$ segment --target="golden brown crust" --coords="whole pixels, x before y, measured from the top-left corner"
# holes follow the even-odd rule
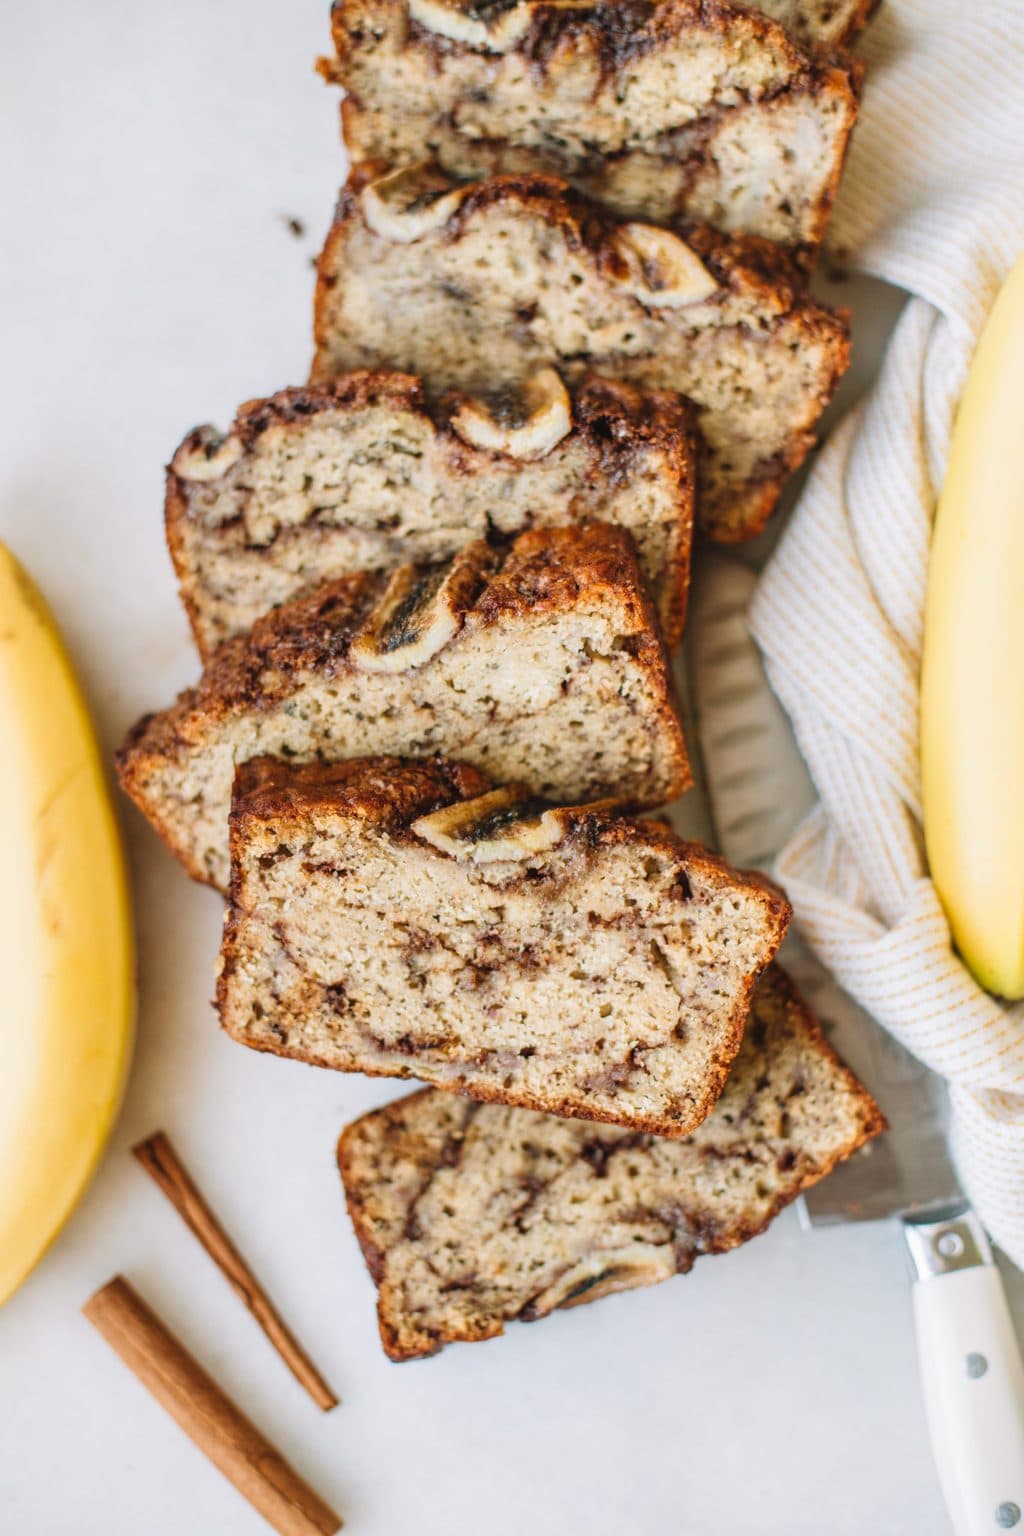
[[[382,827],[400,829],[430,810],[485,794],[491,787],[491,780],[476,768],[438,756],[427,758],[402,758],[382,755],[326,763],[316,761],[297,765],[270,755],[249,760],[236,770],[231,816],[232,843],[243,843],[250,823],[269,819],[297,822],[319,808],[328,808],[340,814],[359,817]]]
[[[644,588],[631,577],[636,560],[628,536],[610,540],[594,532],[601,524],[557,529],[531,529],[520,535],[503,565],[486,586],[475,609],[484,624],[495,624],[506,616],[538,612],[557,612],[586,600],[600,605],[611,593],[624,594],[627,606],[635,620],[656,634],[656,621],[652,604]]]
[[[858,1106],[859,1128],[856,1137],[834,1153],[822,1168],[819,1177],[824,1177],[838,1162],[851,1155],[869,1140],[888,1129],[888,1122],[872,1096],[843,1060],[825,1035],[817,1018],[787,971],[776,961],[766,969],[757,989],[756,1007],[752,1013],[752,1027],[764,1030],[773,1017],[786,1017],[791,1032],[798,1028],[811,1039],[818,1054],[828,1061]],[[764,1230],[765,1223],[756,1230]]]
[[[300,434],[320,412],[363,412],[379,406],[418,417],[434,434],[453,473],[471,476],[508,456],[472,446],[458,435],[451,423],[467,396],[452,390],[435,403],[428,403],[422,382],[414,376],[389,369],[364,369],[295,387],[242,404],[227,435],[208,425],[195,428],[181,441],[166,471],[165,512],[166,538],[178,580],[180,594],[204,662],[213,652],[203,644],[202,618],[186,532],[194,513],[195,483],[180,473],[177,466],[193,456],[214,452],[230,439],[238,442],[242,456],[252,453],[263,433],[276,428]],[[587,507],[586,485],[626,485],[643,455],[657,453],[678,505],[678,533],[670,567],[666,569],[659,597],[659,616],[669,646],[679,644],[685,616],[696,489],[696,414],[690,401],[670,391],[642,391],[627,384],[588,374],[571,388],[573,440],[584,443],[591,465],[580,485],[577,501],[582,512]]]
[[[888,1126],[872,1096],[839,1058],[783,967],[772,963],[757,986],[747,1030],[754,1044],[779,1050],[786,1036],[800,1036],[831,1069],[837,1091],[848,1097],[855,1119],[852,1131],[814,1161],[796,1161],[789,1187],[782,1189],[756,1219],[739,1219],[727,1227],[706,1221],[695,1211],[701,1253],[724,1253],[761,1234],[785,1206]],[[362,1178],[358,1166],[361,1141],[367,1136],[392,1151],[396,1160],[421,1166],[423,1188],[450,1153],[444,1141],[427,1142],[414,1126],[416,1107],[438,1097],[436,1089],[426,1088],[362,1116],[343,1129],[337,1147],[337,1162],[354,1231],[374,1282],[381,1288],[385,1278],[388,1248],[377,1241],[376,1186]],[[378,1307],[378,1321],[384,1350],[395,1362],[437,1353],[446,1343],[478,1341],[504,1333],[504,1316],[448,1330],[417,1325],[415,1342],[402,1332],[399,1319],[388,1314],[382,1291]],[[559,1305],[580,1305],[628,1285],[648,1282],[628,1278],[618,1285],[590,1287]],[[461,1137],[475,1111],[468,1104],[454,1134]],[[678,1272],[686,1272],[696,1255],[692,1250],[679,1255]],[[679,1210],[686,1211],[687,1188],[680,1180]]]
[[[148,746],[162,748],[179,740],[179,717],[197,712],[217,718],[242,708],[264,709],[291,693],[295,673],[314,671],[327,677],[346,665],[352,638],[386,585],[383,576],[362,573],[333,580],[262,617],[248,636],[235,637],[217,650],[196,688],[184,691],[171,711],[146,717],[133,728],[117,756],[119,765],[144,736]],[[651,599],[637,576],[635,554],[629,533],[606,524],[588,524],[559,528],[532,528],[517,537],[473,606],[478,621],[487,626],[509,615],[559,611],[584,599],[598,606],[611,595],[624,602],[651,633],[647,642],[650,655],[660,650],[669,674],[669,661],[657,638],[658,626]]]
[[[197,637],[201,630],[202,616],[189,569],[185,533],[190,515],[190,499],[179,475],[168,465],[165,470],[164,522],[166,542],[178,584],[179,595],[193,636]],[[198,435],[198,428],[183,441],[190,444]],[[207,658],[197,640],[201,658],[205,661]]]
[[[323,409],[364,410],[379,406],[410,412],[429,417],[422,382],[414,376],[397,370],[383,368],[357,370],[319,383],[287,387],[266,398],[251,400],[240,405],[232,430],[241,440],[245,449],[251,448],[260,435],[273,426],[304,421]]]
[[[539,5],[526,33],[505,52],[496,56],[431,32],[414,21],[406,23],[404,48],[424,52],[439,75],[447,58],[477,54],[498,70],[509,53],[521,56],[533,80],[541,84],[552,74],[559,82],[574,60],[596,60],[600,89],[621,76],[626,80],[640,58],[668,49],[696,34],[714,34],[739,53],[762,50],[773,58],[778,78],[763,101],[773,107],[787,97],[827,98],[843,110],[846,123],[825,183],[812,189],[812,215],[807,237],[791,246],[791,255],[805,271],[812,265],[829,220],[857,111],[864,65],[839,49],[801,46],[782,26],[761,12],[721,0],[663,0],[655,7],[642,0],[622,0],[618,3],[584,9]],[[343,136],[354,161],[386,153],[386,146],[377,142],[372,110],[374,103],[361,98],[355,65],[364,37],[380,33],[380,14],[406,10],[404,0],[337,0],[332,9],[332,32],[336,58],[320,65],[324,78],[346,89],[342,112]],[[710,138],[723,120],[749,108],[751,102],[733,92],[721,101],[708,100],[705,112],[684,125],[692,136],[688,158],[699,171],[702,141]],[[513,123],[508,136],[520,157],[533,155],[537,168],[571,176],[556,133],[550,147],[529,149],[517,142]],[[472,138],[472,152],[486,161],[488,142]],[[501,147],[496,141],[490,170],[503,170]],[[619,157],[614,152],[603,157],[607,165]],[[873,0],[863,0],[866,13]]]
[[[780,33],[779,46],[798,70],[818,62],[832,62],[847,69],[860,81],[863,65],[845,50],[878,10],[882,0],[862,0],[849,12],[843,33],[824,44],[808,34],[798,36],[767,13],[729,0],[676,0],[671,6],[662,2],[662,33],[677,36],[687,29],[715,30],[724,35],[741,25],[749,38],[759,41],[775,41]],[[620,67],[649,47],[645,40],[655,32],[650,5],[621,3],[609,8],[596,4],[588,10],[563,9],[551,4],[538,6],[533,27],[510,51],[525,53],[541,69],[548,68],[551,54],[558,40],[598,35],[602,40],[600,52],[612,69]],[[365,0],[331,0],[331,28],[335,57],[317,59],[317,71],[326,82],[345,85],[341,71],[351,51],[346,16],[356,17],[372,8]],[[418,33],[429,37],[438,52],[459,51],[466,47],[412,24]],[[637,40],[642,28],[644,40]]]
[[[467,459],[501,457],[496,451],[471,447],[454,433],[450,422],[464,396],[454,390],[436,402],[428,401],[421,379],[394,369],[360,369],[281,389],[270,396],[242,403],[226,435],[209,426],[193,428],[180,442],[166,471],[180,490],[183,480],[174,467],[182,454],[215,448],[228,436],[238,438],[244,451],[250,451],[262,434],[273,427],[304,424],[310,417],[327,410],[365,410],[380,406],[418,415],[435,431],[449,437]],[[609,453],[609,424],[613,423],[620,448],[628,452],[635,438],[674,456],[682,469],[685,445],[679,439],[693,425],[693,407],[685,398],[670,391],[642,391],[625,382],[588,374],[571,387],[574,427],[593,442],[595,451]],[[763,245],[766,260],[775,250],[781,270],[788,270],[784,257],[766,242],[753,241],[750,260]]]
[[[550,68],[552,56],[561,45],[593,39],[605,70],[616,74],[666,41],[690,31],[714,32],[725,38],[742,36],[749,46],[770,41],[795,72],[812,71],[813,61],[785,30],[763,13],[725,0],[663,0],[656,6],[634,0],[621,0],[615,5],[576,9],[539,4],[531,28],[507,51],[523,54],[542,73]],[[351,52],[350,21],[380,8],[380,1],[332,0],[331,25],[337,63],[343,68]],[[442,55],[480,50],[427,31],[412,20],[409,31]],[[345,78],[325,62],[320,71],[344,86]]]
[[[232,878],[217,987],[217,1004],[227,1033],[247,1046],[315,1066],[397,1078],[417,1076],[415,1059],[404,1069],[393,1064],[380,1071],[359,1051],[342,1059],[336,1042],[333,1059],[273,1035],[256,1039],[233,1030],[228,1002],[229,987],[237,966],[239,929],[245,918],[242,890],[243,855],[253,839],[272,821],[283,841],[323,815],[356,816],[387,830],[391,842],[419,841],[410,830],[412,822],[429,811],[488,792],[492,782],[476,770],[440,757],[415,761],[378,756],[340,766],[292,765],[265,758],[237,772],[231,815]],[[565,853],[577,847],[590,856],[600,847],[639,845],[679,862],[681,878],[724,879],[731,889],[756,892],[763,902],[766,958],[781,944],[793,912],[781,888],[757,871],[737,871],[703,844],[682,840],[665,822],[625,819],[603,804],[556,808]],[[759,972],[748,977],[732,1026],[723,1035],[703,1081],[699,1106],[685,1127],[672,1118],[641,1115],[631,1108],[628,1123],[635,1130],[671,1138],[683,1136],[710,1111],[723,1089],[743,1035],[746,1014]],[[562,1095],[555,1101],[518,1090],[514,1102],[523,1107],[606,1124],[623,1124],[622,1115],[596,1107],[592,1098]],[[469,1094],[477,1102],[510,1103],[506,1086],[454,1075],[441,1088],[447,1092]],[[510,880],[503,890],[529,886],[528,875]]]
[[[385,587],[382,576],[359,575],[341,578],[264,616],[247,636],[237,637],[220,646],[195,687],[184,690],[169,709],[142,717],[129,732],[115,759],[123,788],[131,795],[131,779],[143,756],[170,756],[199,739],[209,724],[243,709],[265,710],[285,699],[294,690],[296,673],[315,670],[329,676],[346,663],[351,639]]]
[[[570,250],[588,253],[598,271],[614,271],[623,261],[615,246],[621,222],[555,174],[538,172],[530,174],[498,174],[469,183],[465,196],[445,224],[445,238],[456,244],[475,214],[494,207],[525,212],[544,221],[561,234]],[[726,235],[704,223],[677,221],[670,226],[697,252],[722,289],[763,301],[775,314],[806,313],[826,322],[844,318],[845,312],[824,311],[807,293],[802,272],[790,253],[772,242],[754,235]],[[319,347],[326,347],[330,339],[322,327],[326,307],[322,300],[333,286],[334,253],[350,223],[363,223],[360,195],[366,186],[389,169],[378,161],[355,164],[339,194],[334,219],[319,259],[313,335]],[[311,377],[315,383],[330,377],[329,369],[320,369],[315,360]]]
[[[218,648],[196,686],[183,690],[168,709],[139,718],[113,757],[119,785],[146,818],[164,844],[197,883],[210,883],[210,874],[178,836],[170,820],[153,801],[148,783],[152,769],[162,760],[180,757],[205,738],[211,728],[238,710],[268,708],[289,694],[295,670],[304,664],[329,666],[345,654],[352,636],[382,590],[382,577],[347,577],[259,620],[251,635],[235,637]]]
[[[829,362],[817,393],[817,414],[823,411],[850,362],[849,311],[825,309],[808,294],[799,263],[778,245],[756,236],[726,236],[704,224],[676,223],[671,226],[696,253],[720,286],[710,303],[720,307],[733,298],[762,310],[756,324],[766,332],[784,325],[797,341],[819,346]],[[623,264],[616,240],[621,223],[556,175],[537,173],[496,175],[469,184],[465,196],[445,224],[440,237],[455,245],[472,228],[475,215],[493,207],[545,222],[563,241],[568,251],[584,258],[598,277],[614,277]],[[732,491],[724,505],[715,505],[707,482],[698,498],[698,529],[717,542],[744,542],[756,536],[768,521],[788,476],[801,465],[816,441],[812,417],[808,428],[791,433],[784,450],[762,460],[754,476]],[[387,169],[377,162],[355,165],[339,196],[335,217],[318,262],[314,319],[315,353],[310,377],[326,378],[332,373],[332,291],[344,273],[344,247],[354,227],[364,226],[361,192]]]
[[[155,769],[164,761],[181,761],[215,734],[220,724],[238,715],[273,711],[283,706],[310,674],[324,680],[352,669],[349,652],[352,640],[381,597],[387,578],[363,574],[334,581],[263,616],[249,634],[227,641],[214,653],[197,686],[183,691],[169,709],[143,717],[129,732],[114,760],[120,784],[193,878],[208,884],[212,877],[174,831],[163,807],[154,800],[148,785]],[[511,543],[495,575],[469,609],[475,623],[484,628],[515,612],[530,616],[543,604],[552,612],[571,602],[598,607],[607,599],[626,606],[646,631],[629,639],[634,653],[647,668],[653,702],[652,727],[672,769],[662,799],[681,795],[691,782],[674,682],[651,602],[638,571],[631,538],[625,530],[600,523],[566,528],[530,530]]]
[[[132,748],[137,740],[144,741],[144,731],[157,717],[151,714],[142,717],[132,729],[122,746],[114,755],[115,774],[120,788],[144,817],[166,850],[181,864],[189,878],[200,884],[211,884],[210,877],[199,860],[177,835],[169,819],[155,810],[146,792],[146,770],[148,757],[132,758]]]

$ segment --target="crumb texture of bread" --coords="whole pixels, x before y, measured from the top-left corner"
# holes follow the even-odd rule
[[[671,674],[652,603],[639,571],[630,535],[622,528],[597,524],[526,531],[501,551],[477,542],[443,565],[400,567],[388,577],[365,573],[340,579],[280,607],[216,651],[196,688],[185,691],[169,709],[138,722],[116,758],[121,784],[195,879],[228,888],[228,814],[236,765],[263,754],[326,762],[378,753],[424,755],[441,752],[478,766],[498,780],[524,780],[533,793],[561,802],[609,798],[643,807],[658,806],[682,793],[692,782]]]
[[[772,511],[783,483],[814,443],[814,428],[850,358],[847,318],[814,302],[776,247],[767,242],[718,236],[703,226],[672,231],[649,225],[617,222],[556,178],[500,176],[461,185],[435,175],[432,190],[382,220],[377,211],[392,188],[364,167],[344,191],[320,261],[316,306],[315,378],[379,364],[385,358],[420,375],[432,395],[454,388],[482,394],[495,376],[515,383],[549,365],[568,378],[589,370],[648,389],[678,391],[695,401],[704,448],[699,473],[698,527],[713,539],[732,543],[756,535]]]
[[[657,6],[630,0],[591,8],[533,6],[533,18],[513,40],[492,35],[508,30],[512,12],[496,8],[488,42],[455,37],[450,25],[457,8],[441,0],[346,0],[333,8],[334,77],[347,91],[343,111],[344,136],[353,160],[400,165],[432,156],[450,173],[465,178],[503,172],[554,172],[624,217],[656,220],[701,219],[723,230],[769,238],[810,260],[825,233],[858,105],[857,66],[815,56],[766,15],[718,0],[662,0]]]
[[[353,573],[390,570],[401,564],[443,562],[477,537],[511,537],[529,527],[602,521],[629,528],[642,571],[652,586],[667,642],[678,643],[685,610],[695,490],[695,421],[690,403],[670,392],[642,393],[628,385],[587,376],[573,393],[569,427],[545,451],[526,460],[466,442],[453,425],[464,400],[452,395],[428,411],[420,381],[405,374],[361,372],[249,402],[241,408],[229,433],[198,427],[179,445],[168,471],[165,516],[168,542],[195,636],[204,660],[226,639],[247,632],[261,615],[322,582]]]
[[[381,759],[370,759],[367,785],[352,765],[342,781],[324,783],[323,771],[282,765],[271,788],[238,784],[231,816],[232,879],[217,991],[221,1022],[239,1043],[338,1070],[420,1079],[450,1091],[675,1136],[685,1135],[704,1119],[721,1091],[740,1042],[754,984],[782,941],[791,912],[781,893],[762,877],[739,874],[698,844],[684,843],[662,824],[624,819],[601,807],[546,808],[516,785],[468,798],[461,791],[423,817],[406,788],[412,774],[418,794],[426,770],[397,763],[391,787]]]
[[[686,1273],[699,1255],[725,1252],[763,1231],[778,1211],[886,1126],[868,1092],[839,1061],[784,971],[772,965],[756,990],[743,1044],[715,1110],[689,1138],[670,1140],[509,1107],[468,1102],[428,1088],[367,1115],[343,1131],[338,1162],[355,1231],[378,1289],[378,1318],[385,1351],[396,1361],[432,1354],[450,1342],[473,1342],[500,1335],[508,1321],[541,1319],[552,1311]]]

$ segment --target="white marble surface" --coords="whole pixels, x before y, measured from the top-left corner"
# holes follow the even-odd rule
[[[248,1054],[219,1035],[209,1006],[220,902],[187,882],[134,815],[125,820],[135,872],[141,960],[139,1038],[125,1109],[108,1156],[84,1204],[42,1267],[0,1314],[0,1533],[27,1536],[103,1531],[105,1536],[256,1536],[264,1525],[189,1444],[78,1315],[83,1299],[114,1272],[123,1270],[362,1536],[585,1531],[600,1536],[650,1529],[690,1536],[945,1536],[947,1530],[921,1422],[906,1271],[896,1231],[884,1225],[802,1234],[791,1212],[764,1238],[729,1257],[701,1262],[690,1278],[512,1330],[504,1340],[399,1368],[386,1362],[375,1336],[372,1290],[342,1208],[332,1149],[342,1122],[389,1096],[389,1088]],[[0,89],[4,234],[0,247],[0,533],[35,572],[60,616],[110,747],[140,710],[162,702],[196,671],[161,539],[161,468],[180,435],[197,420],[227,421],[239,400],[302,378],[309,352],[311,258],[327,222],[341,166],[334,99],[312,76],[312,57],[327,44],[326,0],[180,0],[166,7],[105,0],[94,5],[5,7]],[[325,1418],[305,1399],[182,1225],[127,1153],[135,1138],[164,1127],[345,1400]],[[853,286],[865,339],[884,331],[896,308],[891,296]],[[306,225],[302,239],[288,232],[289,215]]]

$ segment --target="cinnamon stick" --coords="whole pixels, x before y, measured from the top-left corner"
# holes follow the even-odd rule
[[[281,1536],[333,1536],[343,1525],[339,1517],[318,1497],[176,1339],[125,1280],[118,1275],[85,1303],[82,1312],[153,1396],[204,1453]]]
[[[221,1270],[294,1376],[324,1412],[338,1405],[338,1399],[284,1321],[266,1293],[206,1202],[163,1132],[159,1132],[132,1148],[134,1155],[174,1206],[206,1251]]]

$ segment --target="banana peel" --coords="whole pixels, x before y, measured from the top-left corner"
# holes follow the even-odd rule
[[[1024,259],[1020,260],[1005,283],[982,331],[956,418],[947,473],[938,504],[928,574],[921,698],[921,748],[925,837],[930,870],[962,959],[983,987],[1010,1000],[1024,996]]]
[[[0,889],[0,968],[4,994],[0,1028],[0,1304],[7,1300],[42,1256],[74,1208],[98,1162],[115,1119],[129,1062],[135,1009],[134,952],[129,890],[118,830],[107,789],[101,756],[85,703],[53,620],[40,593],[8,550],[0,543],[0,820],[3,826]]]

